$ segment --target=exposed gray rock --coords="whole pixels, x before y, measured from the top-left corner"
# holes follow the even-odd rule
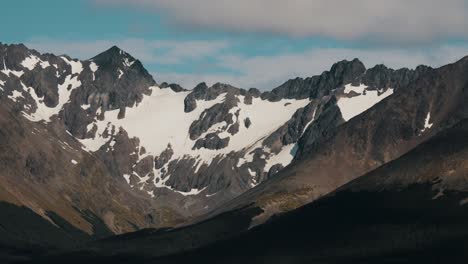
[[[289,99],[303,99],[307,98],[316,99],[330,94],[331,90],[335,89],[335,88],[348,83],[356,83],[360,80],[358,78],[366,71],[365,66],[357,59],[350,61],[345,60],[334,64],[330,70],[331,71],[326,71],[320,75],[304,79],[298,78],[288,81],[270,92],[266,92],[262,94],[262,98],[272,101],[278,101],[284,98]]]
[[[390,69],[383,65],[376,65],[374,68],[368,69],[362,77],[361,81],[372,89],[384,89],[393,88],[397,90],[403,87],[405,87],[410,83],[414,81],[430,69],[429,67],[425,66],[418,66],[415,70],[411,70],[404,68],[397,70]]]
[[[198,84],[186,98],[185,97],[184,104],[184,111],[187,113],[193,111],[197,106],[196,101],[208,88],[205,82],[202,83]]]
[[[154,159],[156,169],[161,169],[164,165],[170,161],[174,153],[170,144],[168,144],[167,148],[158,156]]]
[[[297,142],[302,135],[307,126],[313,119],[319,104],[318,100],[311,101],[306,107],[297,110],[289,121],[279,128],[264,140],[263,144],[271,149],[274,153],[278,153],[284,145],[288,145]]]
[[[138,158],[137,152],[139,143],[139,140],[134,138],[132,139],[130,138],[125,130],[120,129],[117,133],[111,131],[109,137],[112,137],[115,142],[114,146],[111,149],[110,142],[102,147],[97,151],[97,155],[103,160],[111,175],[119,179],[123,180],[122,175],[126,174],[131,175],[133,170],[133,165],[136,165]],[[115,134],[115,137],[110,135]]]
[[[211,127],[215,124],[225,121],[228,126],[233,123],[233,114],[228,112],[234,107],[237,106],[238,102],[236,95],[231,93],[227,93],[225,101],[217,104],[208,109],[204,110],[201,115],[200,118],[192,123],[189,130],[191,140],[194,140],[201,136],[205,132]]]
[[[237,119],[236,123],[232,124],[227,131],[232,135],[234,135],[238,133],[239,131],[239,122]]]
[[[253,100],[252,96],[249,92],[244,98],[244,104],[249,105],[251,105]]]
[[[160,84],[159,87],[164,89],[165,88],[169,88],[173,90],[175,92],[183,92],[188,90],[182,87],[178,84],[173,83],[169,84],[165,82],[164,82]]]
[[[267,177],[268,178],[270,178],[280,171],[284,168],[281,164],[276,164],[272,166],[268,172]]]
[[[246,128],[249,128],[251,124],[251,122],[250,117],[249,119],[248,117],[244,119],[244,124]]]
[[[227,84],[217,83],[210,87],[208,87],[204,82],[197,85],[192,91],[185,99],[184,104],[185,104],[184,108],[185,112],[189,112],[193,111],[196,107],[196,100],[200,100],[209,101],[216,99],[220,94],[226,93],[231,96],[238,95],[243,95],[245,96],[250,93],[243,89],[240,89]]]
[[[315,145],[319,139],[326,139],[330,133],[334,132],[334,129],[344,122],[339,108],[336,104],[336,99],[334,96],[323,102],[319,107],[316,114],[318,117],[306,130],[303,136],[299,139],[298,144],[298,149],[295,156],[295,160],[300,160],[305,158],[313,147],[314,143]]]
[[[153,170],[153,156],[150,155],[145,157],[137,163],[133,169],[134,173],[135,172],[142,177],[146,175]]]
[[[203,138],[197,140],[193,148],[194,149],[199,149],[204,148],[214,150],[218,150],[227,147],[229,143],[230,137],[221,139],[217,134],[213,133],[209,133]]]

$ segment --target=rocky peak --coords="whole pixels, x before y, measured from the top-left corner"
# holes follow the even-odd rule
[[[113,71],[120,71],[124,72],[129,68],[135,68],[133,67],[143,68],[140,62],[128,53],[124,51],[116,46],[114,46],[109,49],[105,51],[90,59],[90,60],[98,65],[101,69]]]
[[[126,52],[115,46],[114,46],[87,61],[83,61],[84,71],[80,76],[81,86],[72,99],[72,103],[65,106],[67,115],[64,119],[69,130],[73,134],[81,138],[86,136],[87,125],[92,122],[95,115],[102,114],[106,111],[119,109],[119,118],[125,117],[126,108],[134,106],[142,101],[144,96],[152,93],[150,87],[156,85],[154,79],[144,67],[141,62]],[[83,105],[90,105],[89,109],[85,110],[81,109]]]
[[[432,68],[425,66],[419,66],[414,70],[406,68],[395,70],[389,68],[382,64],[379,64],[367,70],[361,79],[361,82],[368,86],[372,89],[385,89],[390,88],[399,89],[407,86],[410,82],[414,81],[429,70]]]
[[[330,71],[326,71],[319,75],[306,78],[299,78],[291,79],[269,92],[262,94],[262,98],[272,101],[278,101],[284,98],[289,99],[319,98],[330,93],[331,90],[347,83],[355,83],[358,79],[366,70],[364,65],[358,58],[351,61],[344,60],[336,63],[331,67]]]
[[[99,54],[92,58],[93,61],[98,62],[107,62],[112,61],[116,59],[120,59],[127,58],[135,60],[132,56],[123,50],[116,46],[112,46],[112,47],[105,51]]]
[[[208,89],[208,87],[206,83],[204,82],[202,82],[198,84],[193,90],[194,93],[202,93]]]
[[[156,84],[153,78],[143,66],[140,61],[136,59],[126,52],[115,46],[94,57],[89,60],[90,64],[95,64],[94,69],[93,85],[89,87],[91,90],[87,92],[93,96],[103,96],[109,99],[104,108],[109,109],[123,108],[127,106],[131,106],[136,102],[140,102],[142,98],[143,94],[149,94],[150,92],[148,88]],[[88,101],[101,101],[95,100],[88,98]]]
[[[5,70],[12,70],[19,71],[24,69],[24,66],[21,65],[21,61],[22,63],[29,55],[39,56],[39,53],[37,51],[28,49],[25,45],[21,44],[4,44],[0,43],[0,69]]]
[[[336,63],[330,68],[329,74],[336,80],[343,83],[350,83],[355,82],[357,78],[363,74],[366,70],[366,68],[362,62],[356,58],[351,61],[344,60]]]
[[[174,83],[169,84],[166,82],[164,82],[160,84],[159,87],[163,89],[165,88],[169,88],[173,90],[175,92],[183,92],[188,90],[184,88],[178,84]]]

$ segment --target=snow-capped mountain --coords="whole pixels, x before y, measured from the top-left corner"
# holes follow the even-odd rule
[[[3,68],[2,85],[8,98],[22,108],[21,113],[29,121],[43,123],[63,122],[68,132],[81,143],[83,149],[100,157],[105,163],[114,177],[123,179],[133,188],[144,192],[155,200],[168,195],[175,196],[191,214],[205,212],[259,184],[285,167],[292,161],[299,147],[298,142],[308,127],[314,122],[334,115],[326,128],[332,128],[351,119],[393,93],[401,84],[399,78],[403,80],[414,78],[418,71],[401,70],[395,71],[379,66],[367,71],[360,61],[343,61],[334,65],[330,71],[311,78],[291,80],[270,92],[262,93],[255,89],[246,90],[219,83],[209,87],[203,83],[191,90],[180,88],[173,89],[168,85],[158,86],[139,61],[115,46],[90,60],[81,61],[64,56],[54,56],[50,54],[40,54],[23,46],[3,46],[2,54]]]
[[[11,189],[3,200],[13,200],[54,223],[48,212],[53,212],[74,226],[91,234],[97,223],[89,218],[99,219],[109,232],[121,233],[147,227],[174,226],[191,218],[220,209],[221,205],[282,173],[290,164],[306,159],[316,151],[316,144],[333,134],[335,130],[413,82],[431,69],[419,66],[416,70],[391,70],[382,65],[367,70],[359,60],[337,62],[330,70],[317,76],[293,79],[270,91],[261,92],[254,88],[247,90],[220,83],[211,86],[201,83],[189,91],[175,84],[157,83],[139,61],[115,46],[88,60],[73,59],[65,55],[41,54],[22,45],[0,45],[0,90],[6,147],[3,153],[15,153],[11,162],[2,163],[2,170],[12,172],[2,174],[5,189]],[[421,134],[428,134],[433,128],[433,117],[427,110],[423,119],[416,124]]]
[[[64,55],[42,54],[23,45],[0,45],[0,208],[11,216],[0,221],[0,244],[28,247],[33,244],[72,248],[89,240],[149,228],[175,227],[196,223],[184,231],[144,231],[124,237],[134,239],[136,244],[121,248],[120,237],[97,245],[120,252],[130,250],[137,252],[159,245],[161,249],[153,256],[159,256],[206,245],[222,237],[230,237],[263,223],[275,214],[282,214],[316,200],[338,189],[343,185],[396,159],[468,117],[467,98],[467,59],[437,69],[421,66],[413,70],[405,69],[393,70],[381,65],[368,69],[358,60],[336,62],[330,70],[313,77],[291,79],[270,91],[262,92],[253,88],[247,90],[220,83],[208,86],[204,82],[189,90],[178,85],[156,82],[139,61],[115,46],[88,60],[77,60]],[[442,184],[433,188],[459,191],[465,185],[458,177],[453,180],[449,171],[443,171]],[[163,248],[167,238],[175,240],[179,244]]]
[[[181,263],[190,261],[212,263],[257,263],[261,261],[272,263],[356,262],[373,263],[377,260],[420,262],[464,262],[467,257],[467,210],[468,182],[466,177],[468,170],[468,108],[466,103],[468,99],[468,56],[457,62],[435,69],[420,67],[413,72],[412,79],[405,84],[393,89],[393,93],[366,111],[348,120],[341,115],[340,100],[347,97],[335,96],[336,100],[311,123],[298,141],[298,150],[291,164],[271,178],[231,200],[209,213],[180,228],[167,230],[147,230],[100,240],[80,252],[77,264],[95,259],[91,252],[113,263],[130,254],[135,257],[131,261],[144,263],[149,260],[159,263]],[[368,91],[360,85],[343,86],[343,94]],[[329,127],[335,119],[341,124]],[[72,255],[66,253],[61,260]]]

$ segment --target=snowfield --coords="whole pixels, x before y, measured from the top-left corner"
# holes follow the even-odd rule
[[[290,119],[296,110],[308,104],[310,100],[282,100],[278,102],[271,102],[257,98],[253,99],[252,105],[245,105],[243,96],[238,96],[239,105],[230,110],[234,113],[240,110],[238,119],[240,124],[239,132],[235,136],[223,131],[220,135],[221,138],[231,137],[227,147],[219,150],[199,149],[192,150],[196,140],[190,140],[189,131],[190,125],[199,118],[203,111],[225,100],[225,93],[214,100],[208,101],[198,100],[196,109],[189,113],[184,113],[184,99],[191,92],[175,92],[170,89],[162,89],[158,87],[151,87],[152,95],[144,97],[141,103],[134,107],[127,108],[125,119],[118,119],[119,110],[105,112],[105,118],[101,121],[96,120],[94,124],[98,127],[97,137],[93,140],[87,139],[81,141],[90,151],[95,151],[108,141],[102,138],[102,134],[110,124],[126,130],[130,137],[136,137],[140,139],[140,143],[146,150],[148,155],[157,156],[170,145],[174,152],[173,159],[180,158],[186,154],[208,163],[217,156],[240,150],[253,145],[273,132]],[[207,133],[215,131],[227,125],[223,122],[212,126]],[[246,128],[243,121],[248,117],[251,121],[251,126]]]
[[[385,98],[393,94],[393,89],[389,89],[380,95],[378,90],[367,90],[368,87],[364,85],[357,86],[353,86],[349,84],[345,86],[344,94],[348,94],[352,92],[352,91],[360,95],[358,95],[350,98],[344,97],[339,98],[337,104],[339,107],[342,114],[344,120],[348,121],[352,118],[360,114],[373,106]]]

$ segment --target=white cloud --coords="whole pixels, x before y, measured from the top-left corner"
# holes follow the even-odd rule
[[[424,42],[451,37],[460,38],[468,38],[468,0],[372,0],[254,0],[176,0],[92,0],[97,6],[128,6],[156,12],[166,14],[165,18],[174,24],[205,29],[228,30],[242,32],[257,32],[276,33],[294,36],[322,36],[348,40],[364,39],[369,41],[384,42]]]

